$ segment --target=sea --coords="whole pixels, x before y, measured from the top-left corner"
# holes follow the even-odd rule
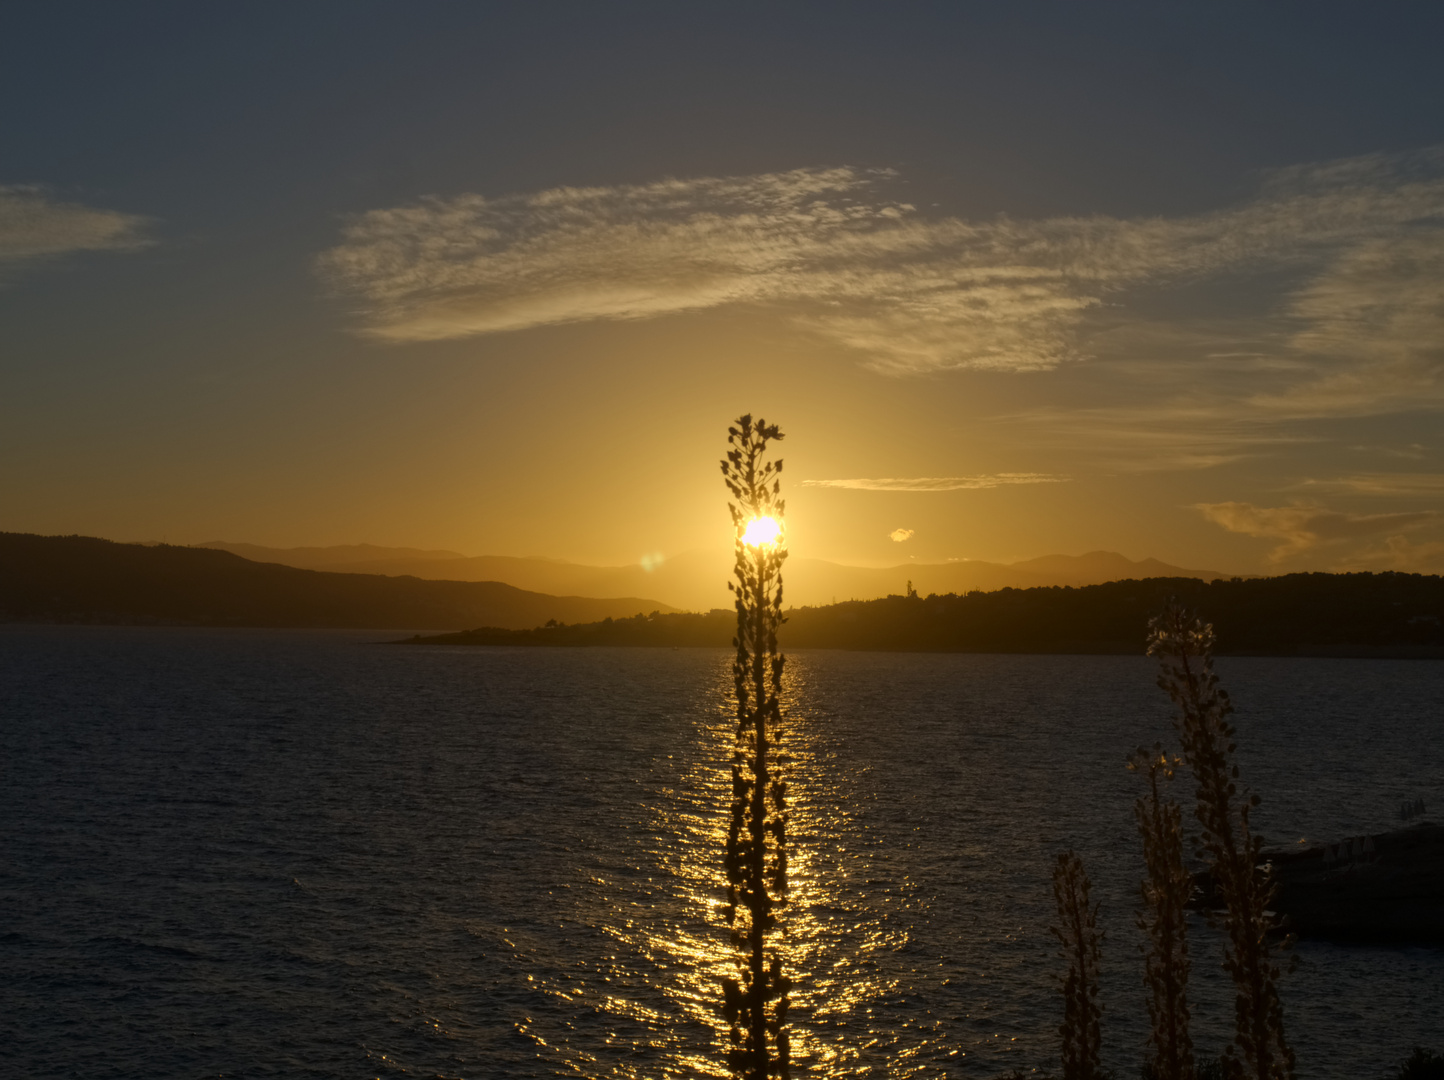
[[[720,884],[733,730],[730,654],[717,650],[415,647],[385,644],[395,633],[5,625],[0,633],[0,1075],[17,1078],[640,1078],[725,1076],[719,981],[732,971]],[[1146,657],[801,652],[786,661],[784,746],[790,783],[792,889],[781,948],[795,987],[790,1021],[795,1077],[983,1077],[1056,1071],[1061,1002],[1051,867],[1065,849],[1084,858],[1103,929],[1103,1061],[1122,1080],[1140,1075],[1148,1029],[1137,914],[1142,857],[1132,813],[1141,780],[1124,767],[1132,749],[1172,739],[1169,704]],[[1240,781],[1262,798],[1253,823],[1273,847],[1290,848],[1395,828],[1401,802],[1423,798],[1433,821],[1444,811],[1444,661],[1221,658],[1218,671],[1235,702]],[[1350,946],[1304,941],[1295,946],[1281,996],[1300,1077],[1385,1078],[1419,1044],[1444,1053],[1444,949]],[[1232,999],[1214,926],[1191,923],[1194,1042],[1201,1056],[1218,1054],[1230,1038]]]

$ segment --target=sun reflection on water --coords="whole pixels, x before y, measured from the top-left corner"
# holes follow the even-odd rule
[[[725,886],[722,867],[731,784],[729,764],[735,725],[729,663],[718,668],[713,711],[697,722],[698,754],[677,773],[675,783],[653,788],[635,825],[643,846],[635,871],[594,874],[586,886],[593,895],[593,915],[610,944],[600,971],[543,988],[591,1034],[604,1025],[608,1053],[597,1053],[594,1037],[560,1048],[570,1072],[590,1078],[726,1077],[727,1030],[721,1016],[721,979],[736,972],[724,914]],[[873,1011],[906,1003],[917,992],[899,979],[897,957],[911,946],[906,902],[913,890],[888,874],[887,854],[871,849],[830,771],[834,755],[804,708],[785,709],[782,757],[790,785],[789,903],[782,909],[781,953],[794,983],[790,1027],[794,1068],[801,1074],[830,1077],[880,1075],[911,1077],[923,1071],[922,1057],[936,1060],[938,1028],[924,1008],[901,1032],[874,1022]],[[798,703],[804,698],[806,672],[790,663],[785,676],[784,703]]]

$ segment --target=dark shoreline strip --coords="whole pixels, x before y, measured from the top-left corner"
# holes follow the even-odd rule
[[[1134,655],[1142,652],[1148,617],[1173,598],[1215,624],[1219,655],[1383,659],[1444,659],[1444,584],[1439,577],[1401,574],[1297,574],[1277,578],[1202,582],[1195,579],[1149,579],[1075,588],[1043,588],[922,597],[901,596],[790,610],[780,636],[784,648],[914,652]],[[408,644],[577,647],[581,646],[728,647],[732,638],[732,611],[720,609],[707,613],[653,614],[581,624],[555,624],[528,630],[506,630],[492,627],[407,639]]]

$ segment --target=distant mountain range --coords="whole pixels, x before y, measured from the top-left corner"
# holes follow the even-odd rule
[[[1075,558],[1056,556],[1007,567],[972,562],[872,571],[801,559],[792,576],[864,590],[887,589],[888,597],[793,608],[782,636],[785,647],[982,652],[1139,652],[1149,616],[1174,596],[1217,623],[1221,651],[1270,655],[1373,656],[1444,656],[1444,580],[1407,574],[1298,574],[1255,580],[1179,571],[1155,561],[1134,562],[1106,552]],[[690,614],[657,600],[550,595],[495,581],[453,581],[310,569],[247,560],[232,552],[207,548],[116,543],[96,538],[0,533],[0,621],[339,628],[440,632],[442,643],[528,645],[727,645],[736,621],[731,611]],[[498,559],[490,565],[581,576],[606,570],[545,560]],[[313,551],[312,558],[371,556],[378,549],[354,548]],[[1043,580],[1043,587],[998,589],[997,582],[1017,583],[1025,572]],[[450,565],[453,553],[410,552],[416,561]],[[1055,588],[1112,573],[1125,579]],[[893,586],[898,570],[911,577],[917,596],[905,596],[907,577]]]
[[[95,538],[0,533],[0,621],[144,623],[220,626],[396,628],[446,630],[491,626],[519,629],[539,626],[550,620],[566,623],[587,622],[677,610],[659,601],[635,597],[603,598],[546,595],[494,581],[466,582],[319,571],[251,561],[227,551],[160,545],[123,544]]]
[[[250,560],[307,569],[467,582],[498,581],[525,590],[580,597],[655,596],[675,607],[699,612],[732,604],[725,585],[732,569],[730,552],[683,552],[648,570],[641,565],[598,567],[551,559],[498,556],[468,557],[453,551],[353,545],[283,549],[216,541],[199,546],[227,551]],[[1113,552],[1098,551],[1079,556],[1052,555],[1011,564],[969,561],[873,568],[848,566],[817,559],[790,558],[783,573],[788,606],[819,606],[850,599],[866,600],[905,593],[909,580],[920,595],[991,591],[1005,587],[1086,586],[1117,580],[1167,577],[1211,580],[1233,576],[1212,570],[1190,570],[1151,559],[1135,561]]]

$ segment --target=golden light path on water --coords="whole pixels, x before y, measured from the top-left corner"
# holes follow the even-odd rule
[[[607,971],[591,984],[560,981],[546,988],[566,1009],[608,1025],[609,1055],[599,1054],[582,1038],[560,1049],[574,1074],[588,1078],[725,1077],[727,1034],[720,1016],[720,980],[735,971],[725,923],[722,866],[730,792],[730,759],[735,729],[729,660],[718,668],[711,713],[698,721],[698,756],[647,801],[639,833],[647,837],[645,880],[626,873],[594,874],[588,885],[605,904],[595,914],[613,943]],[[913,991],[900,983],[896,958],[880,964],[881,954],[898,954],[909,946],[905,888],[872,877],[869,868],[888,854],[857,850],[866,844],[830,770],[832,753],[802,707],[787,708],[781,754],[790,790],[789,901],[783,910],[780,945],[786,971],[794,980],[790,1028],[795,1071],[821,1077],[920,1075],[924,1066],[914,1058],[937,1059],[940,1028],[921,1007],[901,1031],[870,1023],[874,1005],[900,1005]],[[805,668],[790,661],[784,681],[784,702],[798,702],[806,693]]]
[[[1057,1071],[1060,1008],[1051,869],[1059,850],[1083,852],[1101,909],[1104,1066],[1134,1076],[1147,1050],[1148,1019],[1134,918],[1141,861],[1131,818],[1138,780],[1123,767],[1128,749],[1167,736],[1168,713],[1147,658],[935,655],[811,651],[788,657],[784,746],[789,755],[793,902],[784,913],[786,969],[797,982],[789,1028],[795,1077],[975,1079]],[[525,687],[536,706],[519,710],[508,692],[489,715],[513,733],[511,749],[488,732],[479,746],[502,746],[480,853],[489,872],[476,899],[468,977],[482,971],[482,997],[429,1004],[427,1011],[468,1046],[484,1035],[485,1057],[401,1071],[424,1076],[584,1077],[593,1080],[726,1076],[719,980],[732,971],[722,911],[723,830],[730,800],[731,658],[724,650],[592,650],[557,656],[532,650],[497,653],[483,685],[505,675]],[[1434,775],[1428,733],[1439,697],[1438,676],[1414,666],[1382,666],[1368,682],[1334,662],[1234,661],[1227,672],[1260,707],[1242,717],[1259,751],[1243,760],[1285,835],[1347,834],[1358,782],[1350,766],[1369,759],[1380,786],[1395,774]],[[1438,1033],[1428,993],[1440,984],[1440,969],[1425,949],[1368,952],[1306,941],[1288,985],[1301,1075],[1374,1075]],[[1218,933],[1200,919],[1189,928],[1196,961],[1190,982],[1195,1048],[1215,1056],[1232,1036],[1233,1000]],[[1398,723],[1370,733],[1369,755],[1360,755],[1354,718],[1380,700]],[[1300,702],[1295,672],[1320,684]],[[463,755],[468,776],[479,758]]]
[[[1,740],[15,756],[0,818],[12,825],[6,887],[25,902],[9,905],[5,1075],[420,1077],[436,1080],[721,1077],[720,977],[729,970],[719,905],[732,733],[730,656],[722,649],[375,649],[366,635],[98,627],[0,627]],[[1143,862],[1132,817],[1139,779],[1123,767],[1130,749],[1170,737],[1169,710],[1146,657],[869,653],[817,650],[789,656],[787,735],[792,750],[796,902],[784,920],[796,989],[794,1077],[974,1079],[1058,1071],[1059,973],[1050,872],[1060,850],[1084,855],[1101,911],[1104,1068],[1137,1077],[1150,1030],[1135,917]],[[1241,773],[1265,798],[1254,823],[1274,839],[1349,837],[1390,827],[1401,797],[1444,804],[1444,741],[1437,738],[1444,670],[1414,661],[1226,657],[1221,674],[1238,704]],[[1428,947],[1364,947],[1302,939],[1285,986],[1285,1013],[1303,1077],[1380,1077],[1396,1071],[1415,1045],[1439,1046],[1444,954]],[[1220,932],[1201,919],[1190,925],[1194,1048],[1211,1058],[1232,1038],[1234,1003]]]

